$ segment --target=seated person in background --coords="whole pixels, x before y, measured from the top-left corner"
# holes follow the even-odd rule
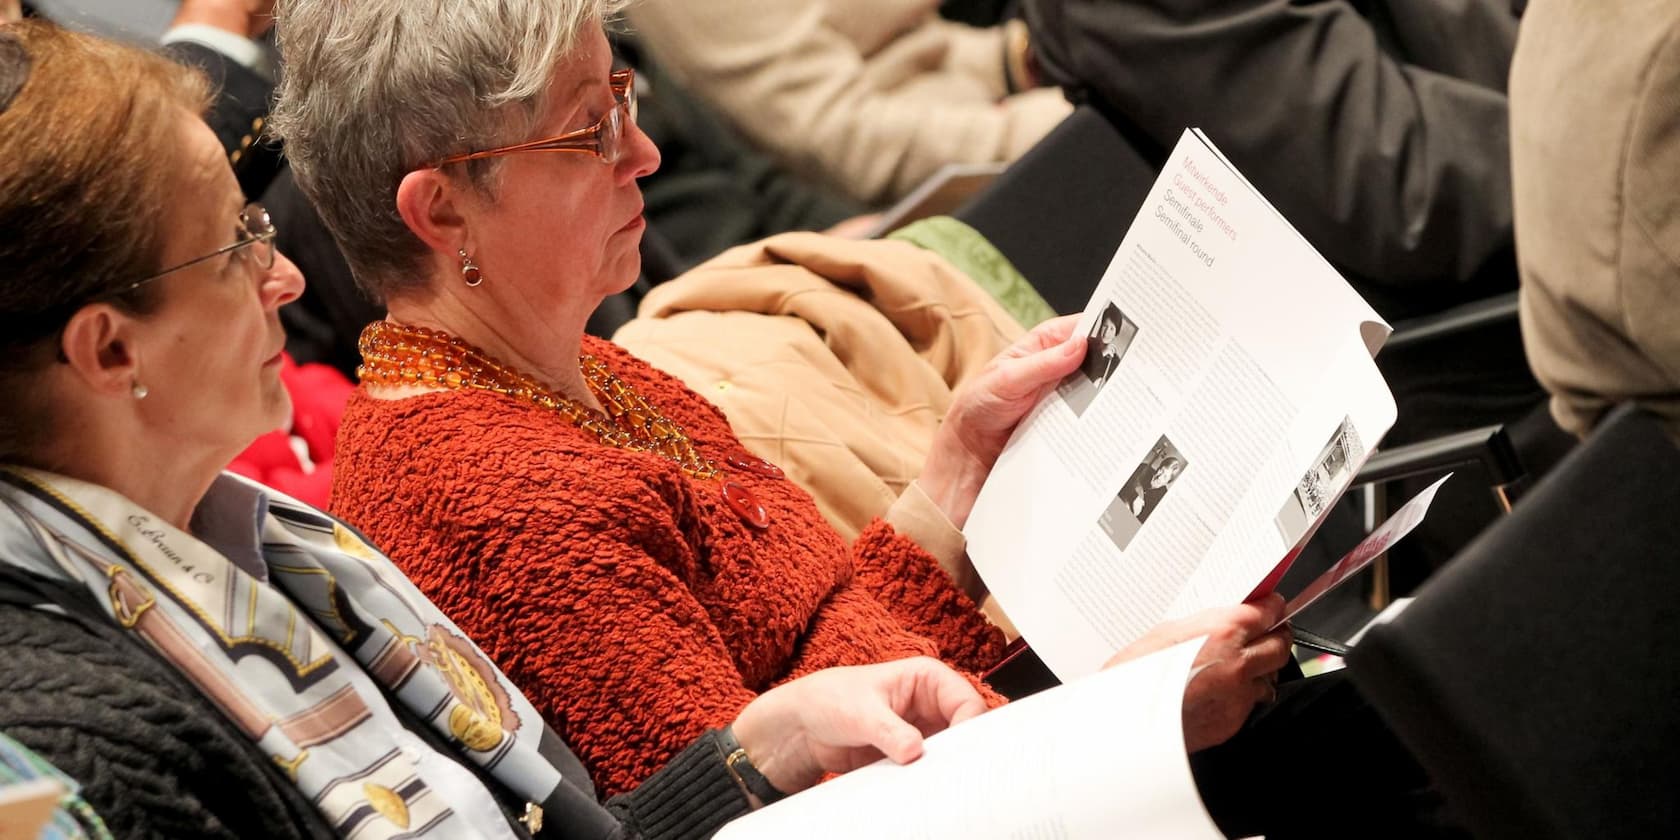
[[[909,192],[945,164],[1011,161],[1027,150],[1069,113],[1069,105],[1053,90],[1027,90],[1037,83],[1026,62],[1026,31],[1019,23],[980,29],[939,19],[935,0],[642,0],[625,8],[629,21],[652,55],[693,92],[714,105],[742,134],[801,175],[827,184],[866,204],[884,205]]]
[[[161,52],[169,58],[194,67],[207,75],[215,95],[205,119],[220,140],[243,192],[249,200],[260,200],[285,169],[279,146],[265,141],[264,129],[277,68],[273,67],[271,52],[261,42],[273,25],[273,0],[182,0],[161,39]]]
[[[685,270],[731,247],[790,230],[865,230],[855,219],[873,221],[862,206],[814,180],[794,174],[770,156],[754,148],[703,99],[683,87],[657,60],[634,33],[618,33],[612,38],[615,53],[637,71],[640,99],[638,123],[660,149],[663,160],[660,170],[642,181],[650,228],[669,244]]]
[[[1666,420],[1672,435],[1680,442],[1680,215],[1674,208],[1680,177],[1680,134],[1673,129],[1680,116],[1672,95],[1680,81],[1680,6],[1661,0],[1644,0],[1608,7],[1578,0],[1536,0],[1528,13],[1511,74],[1511,129],[1517,233],[1522,274],[1521,311],[1525,344],[1536,375],[1552,393],[1551,412],[1564,429],[1583,436],[1618,403],[1635,402]]]
[[[1045,80],[1117,118],[1164,153],[1187,127],[1199,127],[1328,260],[1342,268],[1385,318],[1403,319],[1515,288],[1505,85],[1519,20],[1509,0],[1230,0],[1216,4],[1189,0],[1023,0],[1035,56]]]
[[[426,11],[402,0],[364,0],[351,15],[333,0],[280,0],[278,25],[287,74],[274,118],[304,189],[313,196],[361,280],[385,293],[392,316],[364,333],[364,376],[342,429],[333,505],[377,538],[564,731],[604,789],[631,787],[684,746],[680,740],[729,720],[765,690],[815,668],[932,652],[973,672],[995,661],[1002,643],[956,580],[971,577],[956,528],[1016,421],[1083,358],[1072,318],[1049,322],[1004,353],[957,397],[921,477],[889,515],[849,546],[821,520],[810,499],[768,463],[748,456],[714,407],[614,345],[581,334],[589,309],[635,277],[639,177],[658,164],[657,152],[632,122],[631,78],[612,72],[598,0],[466,0],[452,6],[452,27],[424,27]],[[1281,598],[1168,622],[1116,656],[1117,662],[1183,638],[1212,635],[1185,699],[1187,744],[1207,770],[1214,811],[1273,834],[1278,822],[1307,820],[1267,780],[1295,778],[1278,763],[1329,760],[1319,749],[1350,750],[1362,772],[1335,804],[1408,826],[1416,771],[1344,682],[1309,680],[1279,690],[1271,681],[1287,655],[1286,631],[1274,627]],[[1259,700],[1286,693],[1268,717],[1306,745],[1288,749],[1238,730]],[[430,32],[430,44],[390,37],[397,32]],[[501,45],[518,42],[532,49],[510,56]]]
[[[0,729],[81,782],[87,800],[120,838],[529,837],[540,807],[551,837],[702,837],[749,808],[754,792],[795,791],[884,754],[913,759],[925,733],[984,710],[984,700],[962,676],[927,658],[810,674],[736,707],[732,729],[706,731],[637,789],[600,805],[577,758],[509,678],[379,552],[325,514],[218,470],[256,436],[281,424],[289,405],[279,374],[283,335],[276,310],[299,294],[303,278],[273,247],[274,233],[259,205],[247,205],[215,137],[199,117],[208,102],[205,78],[159,57],[32,22],[0,25],[0,260],[0,686]],[[725,762],[739,745],[764,778]]]

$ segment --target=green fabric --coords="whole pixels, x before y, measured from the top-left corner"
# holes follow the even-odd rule
[[[80,785],[28,748],[0,733],[0,788],[12,784],[40,779],[50,779],[59,783],[65,790],[57,810],[41,835],[42,840],[113,840],[103,821],[80,795]]]
[[[952,217],[937,216],[915,222],[892,233],[888,238],[907,242],[939,254],[969,276],[1023,326],[1029,329],[1057,314],[1006,257],[975,229]]]

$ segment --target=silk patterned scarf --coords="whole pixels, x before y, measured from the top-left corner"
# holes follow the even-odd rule
[[[225,473],[207,496],[258,499],[243,510],[257,512],[263,568],[252,574],[217,550],[105,488],[47,472],[0,468],[0,560],[87,589],[115,622],[144,641],[189,680],[282,769],[341,836],[370,840],[399,837],[508,838],[514,835],[496,801],[478,777],[404,728],[390,706],[399,702],[501,783],[530,802],[542,803],[563,783],[559,769],[538,750],[545,727],[533,706],[467,637],[380,553],[329,516],[247,480]]]

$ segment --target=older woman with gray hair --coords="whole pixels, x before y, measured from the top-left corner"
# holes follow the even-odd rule
[[[209,88],[203,76],[156,56],[31,21],[0,25],[0,288],[0,730],[82,783],[82,794],[120,838],[529,837],[703,837],[771,791],[794,791],[883,755],[909,761],[927,733],[984,710],[979,693],[952,670],[928,658],[811,674],[759,696],[726,726],[703,733],[635,790],[599,805],[579,760],[510,678],[375,548],[330,516],[220,469],[290,412],[279,374],[283,335],[277,311],[304,288],[296,268],[274,249],[275,231],[262,207],[245,203],[219,143],[202,119]]]
[[[281,0],[277,26],[287,73],[273,121],[298,175],[361,282],[385,298],[390,317],[363,332],[362,386],[345,412],[335,468],[334,509],[385,546],[397,563],[485,648],[577,749],[599,785],[610,792],[634,788],[703,732],[726,723],[771,687],[815,669],[934,654],[974,674],[997,661],[1004,641],[974,604],[977,590],[959,530],[982,483],[1016,424],[1083,356],[1072,318],[1051,321],[1006,350],[957,394],[918,479],[889,512],[849,545],[822,519],[811,499],[774,466],[749,454],[719,411],[698,394],[611,344],[584,335],[585,320],[597,303],[635,280],[643,222],[637,180],[659,165],[659,153],[634,124],[635,80],[614,68],[603,25],[619,4],[607,0]],[[1273,630],[1282,601],[1204,615],[1194,630],[1214,636],[1186,701],[1188,741],[1194,750],[1225,740],[1272,689],[1270,677],[1287,659],[1287,633]]]

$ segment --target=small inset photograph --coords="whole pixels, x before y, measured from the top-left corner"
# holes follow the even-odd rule
[[[1142,526],[1159,506],[1168,492],[1187,467],[1187,460],[1167,437],[1162,436],[1127,480],[1114,500],[1100,517],[1099,525],[1118,549],[1124,550]]]
[[[1364,457],[1365,449],[1351,420],[1345,418],[1321,450],[1313,465],[1302,478],[1294,492],[1286,499],[1276,519],[1277,527],[1286,544],[1295,545],[1352,477],[1354,466]]]
[[[1116,304],[1109,302],[1100,313],[1089,334],[1085,357],[1080,367],[1061,382],[1057,390],[1077,417],[1093,402],[1097,394],[1112,377],[1139,331],[1138,325],[1124,315]]]

